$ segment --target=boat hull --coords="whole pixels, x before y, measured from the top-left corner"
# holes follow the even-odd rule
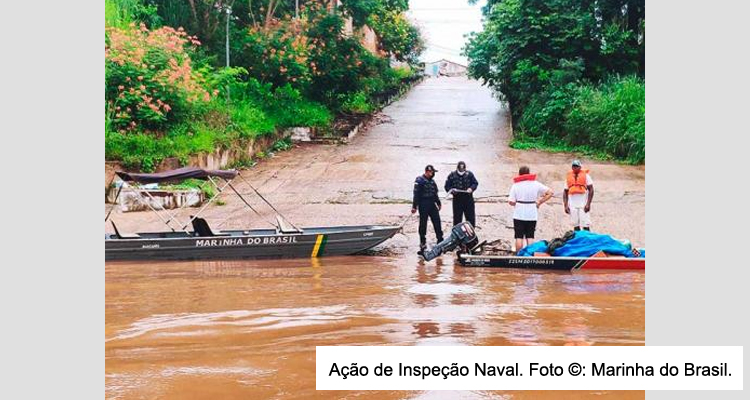
[[[197,237],[184,233],[147,233],[139,234],[139,238],[124,239],[109,235],[105,238],[105,261],[128,260],[230,260],[280,258],[303,258],[355,254],[376,246],[396,234],[400,228],[395,226],[356,226],[354,227],[304,228],[303,233],[281,234],[272,230],[230,231],[224,235],[209,237]]]
[[[550,270],[568,271],[585,270],[645,270],[645,258],[605,257],[582,258],[572,257],[526,257],[460,254],[459,259],[460,264],[467,267],[483,267],[517,269]]]

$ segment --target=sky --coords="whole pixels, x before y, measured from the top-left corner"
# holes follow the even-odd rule
[[[444,58],[467,66],[467,59],[459,54],[466,41],[464,35],[474,31],[481,31],[482,27],[481,17],[481,7],[485,4],[485,0],[480,0],[474,5],[469,5],[467,0],[410,0],[408,15],[421,29],[425,39],[426,49],[420,57],[421,61],[428,62],[436,61]]]

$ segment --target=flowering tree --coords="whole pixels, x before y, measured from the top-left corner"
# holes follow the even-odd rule
[[[117,130],[143,129],[147,130],[160,129],[179,118],[180,114],[188,113],[192,106],[209,101],[211,96],[206,89],[204,76],[193,69],[189,53],[190,47],[200,45],[196,38],[188,35],[184,30],[165,27],[150,31],[142,23],[139,28],[132,24],[127,29],[107,28],[105,40],[106,99],[110,117],[110,126]]]
[[[235,57],[236,62],[245,67],[251,75],[264,82],[272,83],[276,88],[288,84],[299,89],[306,89],[310,82],[311,73],[315,71],[315,65],[310,63],[309,59],[311,44],[305,32],[306,28],[306,20],[295,20],[287,17],[281,20],[273,20],[267,25],[258,25],[247,28],[246,34],[241,42],[242,46]]]

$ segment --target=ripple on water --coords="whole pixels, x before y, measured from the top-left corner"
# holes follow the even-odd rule
[[[104,374],[107,381],[105,388],[106,397],[112,399],[129,398],[132,393],[147,387],[156,392],[171,379],[189,376],[226,376],[243,385],[253,385],[257,383],[257,379],[275,373],[275,370],[267,370],[243,366],[169,366],[159,370],[147,370],[137,373]]]
[[[192,376],[205,375],[240,375],[244,377],[263,376],[272,373],[273,371],[264,370],[247,367],[219,367],[197,366],[184,366],[180,367],[168,367],[163,369],[159,374],[164,377],[183,376],[188,375]]]
[[[447,295],[456,294],[474,294],[480,291],[473,286],[447,283],[424,283],[422,284],[418,284],[411,287],[406,290],[408,293],[417,294]]]
[[[204,334],[210,334],[212,330],[195,330],[194,327],[232,326],[249,327],[259,329],[271,329],[320,324],[335,320],[340,320],[349,317],[344,313],[348,306],[326,306],[328,307],[305,308],[287,308],[267,309],[254,311],[246,310],[236,310],[208,313],[193,313],[163,314],[155,315],[135,321],[131,326],[105,341],[129,339],[151,333],[155,333],[160,336],[194,336]]]

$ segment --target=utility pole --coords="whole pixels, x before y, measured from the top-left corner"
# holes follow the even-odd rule
[[[229,38],[229,25],[231,17],[232,11],[231,6],[228,6],[226,10],[227,17],[226,18],[226,67],[230,67],[230,59]]]
[[[295,0],[295,18],[298,19],[299,17],[299,0]]]
[[[229,27],[232,11],[231,6],[227,6],[226,11],[226,67],[229,68],[230,66],[230,49],[229,45],[230,35]],[[230,88],[228,84],[226,89],[227,97],[227,102],[229,103],[231,101]]]

